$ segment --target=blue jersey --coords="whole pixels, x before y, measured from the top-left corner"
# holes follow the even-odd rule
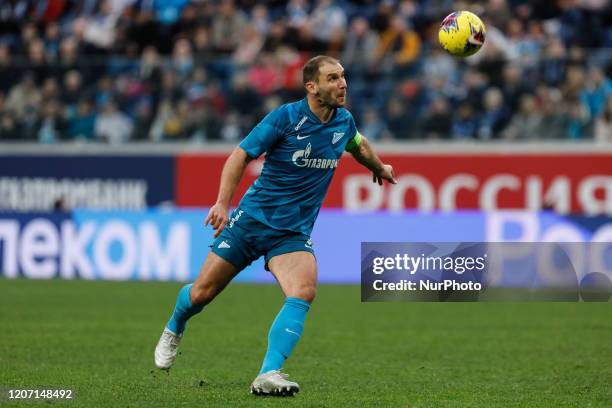
[[[275,229],[294,231],[310,235],[312,229],[340,158],[349,143],[358,144],[360,139],[354,120],[349,111],[343,108],[337,108],[328,123],[322,123],[317,116],[311,113],[306,98],[300,101],[283,105],[268,114],[249,134],[239,145],[251,157],[256,158],[265,152],[266,156],[261,174],[245,194],[239,205],[246,213],[261,222]]]

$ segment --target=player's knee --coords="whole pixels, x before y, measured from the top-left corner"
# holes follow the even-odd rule
[[[219,291],[213,286],[209,284],[198,285],[194,284],[192,287],[190,294],[190,299],[193,305],[205,305],[211,302],[215,298]]]
[[[316,286],[312,285],[305,285],[300,287],[295,291],[295,292],[293,296],[311,303],[313,302],[316,296]]]

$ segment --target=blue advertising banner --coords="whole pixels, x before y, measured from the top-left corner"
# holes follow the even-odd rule
[[[54,208],[141,209],[175,201],[175,159],[171,156],[64,156],[24,155],[22,156],[3,156],[0,162],[0,211],[48,211]]]
[[[195,279],[212,241],[212,228],[202,226],[207,209],[187,210],[170,209],[139,211],[75,211],[64,214],[36,213],[0,213],[0,273],[5,277],[123,280],[167,280],[190,281]],[[485,242],[612,242],[612,222],[607,218],[565,217],[550,213],[505,212],[489,213],[474,212],[434,213],[403,212],[399,213],[384,212],[364,214],[324,209],[320,214],[312,235],[313,246],[317,257],[319,281],[323,283],[360,283],[362,267],[361,246],[363,242],[394,242],[398,243]],[[274,278],[264,268],[261,258],[237,276],[236,280],[246,282],[273,282]],[[507,286],[532,285],[519,274],[495,280],[494,285]],[[606,257],[599,257],[597,268],[611,276],[612,264]],[[517,251],[514,260],[520,259]]]

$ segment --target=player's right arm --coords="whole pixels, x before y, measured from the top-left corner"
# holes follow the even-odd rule
[[[223,230],[229,218],[229,207],[235,191],[242,177],[246,167],[251,158],[242,147],[238,146],[233,151],[228,158],[225,163],[222,171],[219,191],[216,203],[211,208],[203,224],[207,225],[211,224],[215,230],[214,237],[216,238]]]
[[[232,153],[225,163],[222,173],[219,192],[216,204],[210,210],[205,221],[205,225],[211,224],[215,230],[215,238],[222,232],[229,218],[229,207],[235,191],[241,179],[245,169],[249,161],[258,157],[273,146],[281,135],[280,126],[283,119],[283,106],[269,113],[249,134]]]

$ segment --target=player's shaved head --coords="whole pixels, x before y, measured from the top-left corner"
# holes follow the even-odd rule
[[[314,57],[307,61],[303,68],[303,83],[305,84],[312,81],[318,83],[319,76],[320,72],[320,68],[323,64],[327,63],[332,64],[339,64],[339,60],[329,56],[323,55],[319,55]]]

